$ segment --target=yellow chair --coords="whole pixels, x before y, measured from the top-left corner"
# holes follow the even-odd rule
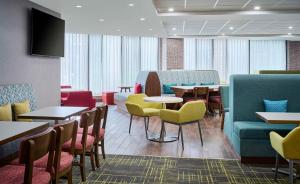
[[[277,179],[279,161],[279,155],[289,162],[289,183],[292,184],[294,180],[294,173],[293,171],[294,163],[300,163],[300,127],[297,127],[289,133],[286,137],[282,137],[278,134],[275,132],[271,132],[270,134],[270,138],[271,144],[274,149],[276,151],[276,155],[275,176],[275,182]]]
[[[125,103],[127,110],[131,116],[130,117],[129,134],[130,134],[133,116],[143,117],[144,119],[145,127],[146,137],[148,140],[148,136],[147,129],[148,131],[149,121],[150,117],[155,116],[159,116],[160,112],[160,111],[163,107],[163,104],[159,103],[154,103],[146,102],[145,103],[144,98],[148,96],[144,94],[132,94],[134,95],[129,95]]]
[[[201,131],[200,120],[202,120],[204,116],[206,111],[206,107],[205,102],[204,102],[200,100],[196,101],[191,101],[184,104],[178,111],[174,110],[164,109],[160,111],[160,117],[162,121],[162,125],[161,136],[162,138],[164,136],[165,128],[164,123],[168,123],[176,125],[180,126],[179,127],[178,135],[177,139],[179,140],[179,134],[181,134],[182,147],[184,150],[184,144],[182,126],[183,125],[194,123],[198,123],[198,127],[202,146],[203,146],[202,134]]]

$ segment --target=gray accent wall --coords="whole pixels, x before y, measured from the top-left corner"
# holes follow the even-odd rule
[[[61,15],[49,10],[27,0],[0,0],[0,84],[13,84],[28,83],[32,84],[35,98],[38,108],[54,105],[60,105],[60,58],[43,57],[37,56],[32,56],[29,54],[30,48],[31,22],[31,16],[30,11],[32,7],[46,12],[58,17]]]

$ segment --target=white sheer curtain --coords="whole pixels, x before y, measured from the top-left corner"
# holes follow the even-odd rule
[[[102,36],[100,35],[89,35],[89,87],[93,94],[98,95],[99,95],[102,90],[102,88],[103,82],[104,84],[102,73],[103,75],[102,66]]]
[[[184,41],[184,69],[187,70],[195,70],[196,68],[196,56],[197,52],[196,51],[196,39],[194,38],[185,38]]]
[[[88,89],[88,35],[84,34],[66,34],[65,37],[65,57],[61,59],[61,84],[65,84],[70,85],[74,88],[77,89]]]
[[[102,79],[98,79],[103,81],[102,89],[105,90],[117,90],[118,86],[122,85],[121,84],[121,36],[111,36],[105,35],[103,36],[102,47],[102,64],[103,68],[102,73],[103,71]]]
[[[196,57],[197,57],[196,64],[196,69],[201,70],[211,70],[213,67],[213,53],[212,40],[210,39],[197,39],[196,44],[197,49],[196,52],[197,52]]]
[[[220,40],[214,40],[214,44],[213,53],[214,53],[213,58],[213,69],[218,71],[220,78],[221,81],[226,81],[227,77],[227,47],[226,49],[227,44],[227,40],[223,39],[218,39]]]
[[[251,40],[250,43],[250,73],[258,73],[259,70],[285,70],[286,68],[286,44],[284,40]]]
[[[141,53],[141,70],[158,70],[158,38],[154,37],[141,37],[141,47],[140,45]]]
[[[230,75],[235,74],[248,74],[249,72],[249,40],[244,40],[230,39],[232,40],[227,40],[227,81],[229,81],[229,79]]]
[[[138,37],[133,37],[126,36],[122,37],[122,85],[127,85],[131,86],[134,85],[137,76],[139,71],[140,71],[140,38]]]

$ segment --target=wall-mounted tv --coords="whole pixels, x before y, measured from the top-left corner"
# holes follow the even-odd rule
[[[64,45],[65,25],[65,21],[61,19],[38,10],[33,8],[32,11],[32,25],[31,48],[31,54],[34,55],[47,56],[60,57],[64,57]]]

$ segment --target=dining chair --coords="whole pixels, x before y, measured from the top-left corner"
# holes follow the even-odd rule
[[[96,115],[96,110],[95,108],[93,109],[85,112],[81,114],[80,120],[79,127],[83,129],[83,130],[82,134],[77,132],[75,146],[74,151],[75,159],[78,154],[80,156],[80,160],[79,162],[75,162],[72,164],[77,165],[80,167],[80,172],[82,181],[86,181],[86,174],[85,169],[86,171],[85,164],[85,158],[86,152],[93,153],[94,145],[94,138],[93,136],[88,134],[88,128],[94,125],[94,119]],[[68,151],[72,148],[70,140],[64,144],[63,145],[62,147],[64,151]],[[94,155],[95,154],[90,154],[89,157],[90,155],[91,166],[93,171],[95,170]]]
[[[133,116],[143,117],[144,119],[145,129],[146,137],[148,140],[148,129],[149,121],[150,117],[155,116],[159,116],[160,112],[160,110],[164,108],[163,104],[159,103],[144,102],[144,98],[148,96],[144,94],[131,94],[133,95],[129,95],[127,99],[125,104],[128,112],[130,114],[130,118],[129,133],[130,135]]]
[[[208,110],[209,94],[209,88],[207,87],[194,87],[193,90],[193,97],[191,98],[185,98],[184,102],[194,101],[201,100],[205,103],[206,109],[207,110]]]
[[[163,124],[167,123],[179,126],[178,136],[177,138],[179,141],[179,135],[181,135],[182,148],[184,149],[184,145],[183,134],[182,126],[185,125],[194,123],[198,123],[198,128],[200,136],[201,144],[203,147],[203,143],[202,136],[200,122],[203,119],[206,112],[206,106],[204,102],[200,100],[196,101],[191,101],[184,104],[178,111],[176,110],[162,109],[160,113],[160,117],[162,122],[161,135],[161,137],[164,137],[165,131],[165,125]]]
[[[48,129],[40,133],[26,138],[22,141],[20,145],[19,160],[19,165],[7,165],[0,168],[0,172],[1,184],[25,183],[26,184],[47,184],[51,182],[51,177],[53,170],[53,165],[55,148],[56,138],[56,133],[53,128],[48,128]],[[47,163],[46,168],[35,167],[34,164],[35,161],[40,159],[47,155]]]
[[[299,145],[300,139],[300,127],[296,127],[298,128],[293,129],[289,134],[284,137],[281,137],[278,133],[274,132],[275,131],[270,132],[270,138],[271,144],[273,148],[276,152],[276,156],[275,173],[274,179],[276,182],[277,178],[279,165],[279,158],[281,157],[285,159],[289,164],[289,184],[293,184],[295,179],[294,174],[294,163],[300,163],[300,149]]]
[[[223,131],[224,127],[224,123],[225,117],[226,112],[229,112],[229,86],[220,86],[219,88],[221,100],[221,128]]]

